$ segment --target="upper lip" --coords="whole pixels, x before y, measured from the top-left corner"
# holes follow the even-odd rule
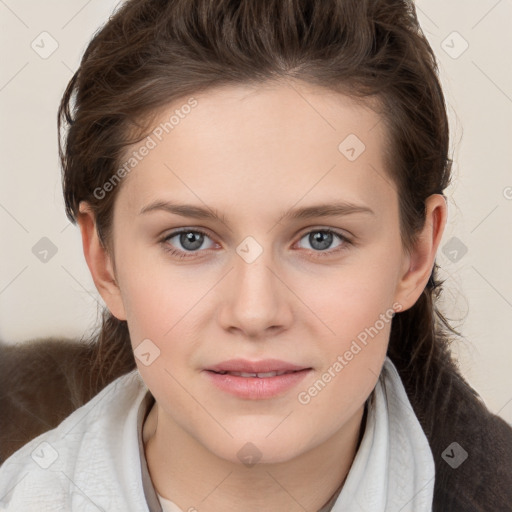
[[[285,361],[274,359],[268,359],[256,361],[251,361],[243,359],[232,359],[207,367],[206,370],[217,372],[231,372],[252,373],[256,373],[297,371],[310,368],[309,367],[296,365]]]

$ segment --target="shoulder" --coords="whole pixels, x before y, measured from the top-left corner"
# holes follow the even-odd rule
[[[137,417],[139,406],[148,391],[136,369],[115,380],[83,406],[76,410],[55,428],[37,437],[22,447],[6,460],[0,468],[0,510],[40,510],[43,503],[48,506],[47,510],[70,510],[71,502],[75,507],[86,496],[93,500],[97,498],[105,510],[116,504],[109,502],[118,493],[104,492],[115,483],[106,481],[109,476],[116,476],[121,481],[137,481],[136,469],[141,469],[137,435]],[[142,504],[134,509],[144,510]]]
[[[0,411],[0,465],[11,455],[29,441],[43,433],[54,428],[75,410],[84,404],[98,392],[92,389],[91,360],[94,350],[94,345],[67,338],[38,338],[12,344],[0,343]]]
[[[489,410],[482,399],[463,377],[448,351],[434,358],[426,370],[423,364],[411,365],[406,361],[398,359],[398,371],[416,415],[427,438],[434,459],[435,469],[433,512],[479,512],[512,510],[512,426]]]
[[[482,512],[490,510],[511,510],[512,505],[512,427],[501,418],[489,411],[483,401],[463,378],[455,380],[445,402],[445,407],[438,411],[436,423],[431,436],[430,442],[436,465],[436,478],[434,502],[438,506],[433,509],[445,512],[464,510],[466,512]]]

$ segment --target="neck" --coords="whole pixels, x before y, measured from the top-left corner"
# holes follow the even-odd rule
[[[228,512],[243,510],[248,512],[264,510],[269,512],[285,510],[289,511],[320,510],[338,490],[346,478],[360,443],[364,429],[365,409],[363,405],[344,426],[330,438],[313,449],[285,462],[272,464],[259,463],[249,467],[220,458],[211,452],[161,412],[156,402],[144,423],[143,436],[147,463],[154,487],[160,495],[174,502],[184,511],[211,512],[221,510]]]

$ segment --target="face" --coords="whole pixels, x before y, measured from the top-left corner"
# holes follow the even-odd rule
[[[386,354],[393,310],[400,311],[398,283],[406,262],[400,239],[397,191],[384,168],[385,130],[377,114],[344,96],[310,86],[282,83],[255,87],[229,86],[196,95],[193,108],[181,108],[187,100],[163,110],[149,139],[129,149],[128,159],[135,150],[141,159],[123,180],[115,205],[113,221],[113,253],[122,306],[121,316],[127,320],[139,371],[158,403],[159,428],[179,429],[211,453],[238,463],[244,450],[254,450],[263,462],[284,462],[335,438],[354,420],[375,385]],[[162,128],[176,109],[181,112],[171,130]]]

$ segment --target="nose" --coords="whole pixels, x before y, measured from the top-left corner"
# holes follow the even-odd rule
[[[255,261],[249,262],[235,253],[233,262],[234,267],[223,284],[223,289],[221,290],[222,304],[219,313],[219,321],[225,330],[242,333],[245,337],[253,339],[263,338],[270,334],[274,335],[278,332],[289,327],[293,318],[292,304],[290,302],[290,293],[283,281],[269,251],[264,251]]]

